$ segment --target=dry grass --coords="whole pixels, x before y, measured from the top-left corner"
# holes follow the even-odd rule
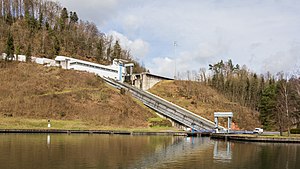
[[[148,119],[155,116],[155,115],[135,102],[130,96],[120,94],[120,92],[108,86],[99,78],[92,74],[81,72],[60,69],[53,67],[45,67],[40,65],[28,63],[10,63],[0,62],[0,117],[11,116],[14,118],[47,119],[67,121],[73,121],[80,122],[78,128],[88,126],[120,128],[135,128],[139,127],[146,128],[149,126]],[[64,127],[73,128],[72,125]]]
[[[231,102],[222,95],[213,89],[207,86],[200,83],[188,81],[163,81],[154,86],[150,91],[152,93],[181,106],[193,112],[213,121],[213,112],[225,112],[229,111],[234,113],[233,123],[234,121],[240,129],[246,129],[251,130],[256,127],[260,126],[258,112],[251,110],[236,103]],[[224,127],[227,120],[222,120]]]
[[[48,120],[46,119],[31,119],[19,117],[13,118],[15,117],[1,117],[0,120],[0,129],[48,129],[47,124],[48,126]],[[95,128],[95,126],[91,126],[89,123],[80,121],[62,120],[51,120],[51,125],[52,125],[51,129],[65,129],[76,130],[91,129]]]
[[[89,122],[85,122],[80,120],[51,120],[51,129],[68,130],[111,130],[132,131],[143,131],[147,132],[164,131],[177,131],[179,130],[172,127],[162,127],[158,126],[152,127],[148,127],[138,126],[134,128],[131,127],[111,126],[110,125],[106,126],[97,125]],[[0,117],[0,129],[49,129],[48,126],[48,119],[39,119],[33,118],[35,119],[20,117]]]

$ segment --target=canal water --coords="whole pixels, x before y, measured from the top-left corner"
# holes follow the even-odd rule
[[[190,138],[186,137],[158,136],[144,136],[114,135],[60,134],[0,134],[0,169],[97,169],[106,168],[119,169],[126,168],[130,169],[139,168],[147,168],[162,169],[167,168],[174,169],[178,168],[225,169],[300,169],[300,144],[259,143],[229,142],[212,140],[207,137]]]

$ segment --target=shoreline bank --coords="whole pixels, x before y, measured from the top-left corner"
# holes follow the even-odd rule
[[[174,131],[159,131],[155,132],[151,131],[132,131],[112,130],[70,130],[52,129],[0,129],[0,133],[12,133],[27,134],[31,133],[32,134],[44,134],[48,133],[65,134],[109,134],[128,135],[159,135],[178,136],[186,136],[188,135],[187,132],[183,132],[179,131],[178,132]]]
[[[230,134],[210,133],[189,132],[181,131],[137,131],[115,130],[74,130],[54,129],[0,129],[0,134],[8,134],[12,133],[19,134],[71,134],[94,134],[125,135],[140,136],[138,135],[150,136],[148,135],[157,136],[172,136],[195,137],[209,137],[212,139],[216,139],[228,141],[252,142],[277,143],[300,143],[300,137],[285,137],[257,135]]]
[[[273,143],[300,143],[300,137],[275,137],[260,135],[241,135],[223,134],[217,134],[213,133],[215,134],[211,134],[211,138],[214,139],[219,139],[229,141],[233,141],[250,142],[256,142]]]

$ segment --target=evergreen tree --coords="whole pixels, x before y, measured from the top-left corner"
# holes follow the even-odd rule
[[[41,6],[39,12],[40,10],[39,15],[38,29],[41,29],[43,25],[44,21],[43,22],[44,18],[43,13],[41,10]]]
[[[54,51],[54,55],[59,55],[60,50],[61,48],[60,47],[60,43],[57,37],[55,36],[54,46],[53,47]]]
[[[12,25],[13,21],[13,18],[10,12],[9,12],[6,17],[5,20],[8,25]]]
[[[46,26],[46,30],[50,30],[50,26],[48,21],[46,21],[45,26]]]
[[[113,59],[117,58],[118,59],[122,58],[121,57],[121,52],[122,50],[118,40],[117,40],[114,46],[113,51]]]
[[[26,54],[26,62],[30,62],[31,61],[32,51],[31,43],[29,43],[29,44],[26,51],[25,56]]]
[[[96,58],[98,62],[103,59],[105,58],[103,58],[104,48],[104,44],[102,39],[101,37],[97,44],[97,53]]]
[[[14,56],[14,41],[13,37],[11,33],[10,34],[9,32],[8,37],[6,45],[6,51],[7,57],[6,55],[6,60],[11,61],[13,60]]]
[[[77,23],[79,19],[76,12],[72,12],[71,10],[70,15],[70,23]]]
[[[265,88],[262,94],[259,107],[260,113],[260,118],[261,122],[264,127],[264,129],[269,130],[273,128],[274,122],[273,120],[275,115],[276,109],[277,98],[276,93],[276,86],[277,85],[273,84]]]
[[[0,0],[0,16],[1,20],[3,15],[2,14],[3,2],[4,1]]]
[[[60,29],[63,30],[64,30],[66,25],[66,21],[68,18],[68,13],[66,8],[63,8],[61,12],[60,19],[59,18],[60,25]]]

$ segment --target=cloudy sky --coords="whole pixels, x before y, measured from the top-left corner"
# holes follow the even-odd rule
[[[165,76],[173,77],[176,66],[176,71],[185,72],[188,70],[193,70],[197,71],[201,68],[208,68],[208,64],[223,60],[232,59],[234,64],[246,65],[251,70],[260,73],[264,73],[268,71],[275,73],[281,71],[288,71],[299,65],[300,59],[300,0],[184,0],[186,1],[178,0],[57,0],[70,11],[76,11],[81,19],[94,22],[98,27],[100,31],[113,36],[120,40],[122,47],[130,49],[131,53],[153,73]],[[174,45],[175,40],[177,45]]]

